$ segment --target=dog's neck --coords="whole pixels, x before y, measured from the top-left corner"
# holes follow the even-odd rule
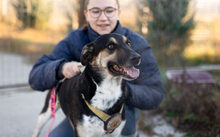
[[[104,111],[109,109],[115,105],[120,98],[121,98],[123,94],[122,87],[122,78],[118,77],[108,76],[101,76],[101,74],[100,73],[95,71],[90,68],[89,70],[88,66],[85,71],[89,76],[94,84],[96,85],[96,89],[93,94],[95,96],[91,97],[90,104],[96,108],[100,109],[100,110]]]
[[[111,108],[120,98],[122,95],[122,91],[121,84],[118,83],[118,82],[111,79],[104,79],[100,84],[99,86],[97,83],[96,87],[96,91],[95,94],[91,100],[91,105],[92,105],[97,108],[104,111]]]
[[[90,65],[87,65],[84,72],[87,77],[88,78],[90,79],[88,80],[99,85],[101,82],[102,80],[103,82],[103,76],[102,78],[101,74],[94,70],[93,69]]]

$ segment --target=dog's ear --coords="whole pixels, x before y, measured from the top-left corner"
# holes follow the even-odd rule
[[[92,43],[88,43],[90,44],[85,45],[82,50],[80,60],[83,66],[84,65],[85,66],[89,64],[90,61],[92,61],[94,49],[94,44]]]

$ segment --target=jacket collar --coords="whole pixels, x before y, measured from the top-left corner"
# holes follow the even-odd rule
[[[90,42],[91,42],[98,38],[100,35],[92,29],[90,25],[88,23],[88,37]],[[124,35],[125,33],[125,31],[122,26],[121,26],[119,21],[117,21],[117,23],[116,28],[110,33],[116,33]]]

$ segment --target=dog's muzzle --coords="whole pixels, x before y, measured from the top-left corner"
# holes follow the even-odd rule
[[[114,74],[117,75],[121,75],[126,78],[131,80],[134,79],[138,78],[140,73],[139,69],[135,68],[135,67],[139,65],[141,61],[141,59],[140,55],[135,52],[130,50],[130,54],[127,58],[127,56],[123,57],[119,57],[119,61],[117,61],[121,63],[109,62],[108,66],[110,71]],[[123,65],[120,65],[121,64]]]

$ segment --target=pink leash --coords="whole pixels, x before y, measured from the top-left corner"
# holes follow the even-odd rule
[[[50,126],[49,130],[46,136],[47,137],[49,137],[50,132],[55,120],[55,87],[54,87],[51,92],[51,99],[50,97],[51,105],[51,110],[52,118],[52,122]]]

